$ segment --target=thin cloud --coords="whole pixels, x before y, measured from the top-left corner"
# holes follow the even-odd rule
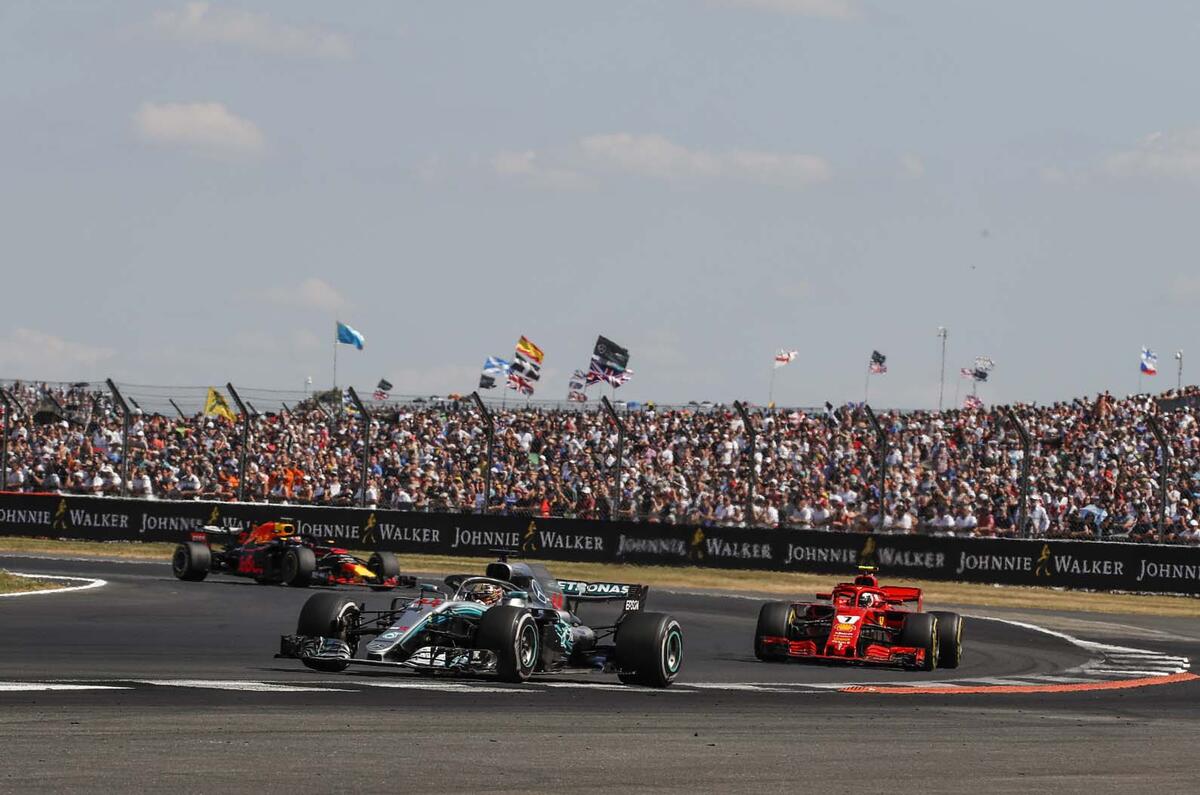
[[[544,165],[537,152],[531,150],[503,152],[495,156],[492,161],[492,168],[495,174],[502,177],[520,179],[539,186],[557,188],[576,188],[584,186],[587,181],[583,176],[574,170]]]
[[[90,345],[72,341],[38,330],[19,327],[0,339],[0,366],[8,375],[44,379],[74,380],[98,365],[113,358],[116,352],[110,348]]]
[[[205,44],[213,43],[237,47],[266,54],[321,58],[348,58],[351,54],[351,44],[345,35],[316,27],[300,27],[276,21],[264,14],[225,8],[215,8],[206,2],[189,2],[179,9],[158,11],[153,15],[152,28],[167,37],[187,42]]]
[[[690,148],[655,134],[613,133],[589,136],[580,141],[579,149],[592,166],[604,170],[614,170],[664,180],[691,179],[727,179],[779,186],[797,187],[827,181],[833,172],[825,160],[815,155],[738,149],[722,152]]]
[[[1135,148],[1115,153],[1107,158],[1103,169],[1112,176],[1127,178],[1159,178],[1200,180],[1200,128],[1191,128],[1167,133],[1157,132],[1146,137]]]
[[[844,21],[853,20],[861,17],[857,3],[850,0],[714,0],[721,6],[738,7],[771,12]]]
[[[319,278],[311,277],[293,286],[276,286],[248,297],[260,298],[274,304],[290,307],[332,312],[345,308],[350,303],[335,288]]]
[[[142,140],[158,145],[171,146],[215,154],[255,154],[261,152],[265,145],[264,136],[255,124],[232,113],[223,104],[215,102],[197,103],[143,103],[133,115],[134,130]]]

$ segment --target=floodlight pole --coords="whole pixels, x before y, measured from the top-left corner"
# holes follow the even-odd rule
[[[601,395],[601,404],[612,424],[616,426],[618,434],[616,462],[616,475],[613,495],[610,499],[610,506],[611,518],[615,519],[620,512],[623,493],[623,451],[625,436],[625,425],[615,410],[608,397]]]
[[[243,501],[247,474],[246,467],[250,427],[250,415],[246,407],[232,383],[228,382],[226,386],[227,390],[241,412],[242,422],[242,434],[240,456],[237,498],[239,502]]]
[[[748,490],[745,509],[747,526],[752,526],[753,518],[753,504],[757,475],[754,456],[757,450],[757,434],[751,422],[750,416],[743,402],[735,400],[733,405],[739,414],[749,437],[750,454],[749,459],[749,467]]]
[[[863,409],[875,433],[877,441],[878,473],[879,525],[875,532],[881,532],[884,528],[886,512],[886,503],[885,499],[888,444],[887,434],[880,424],[875,414],[869,405],[864,403]]]
[[[1167,506],[1167,488],[1170,457],[1170,448],[1161,426],[1156,417],[1152,415],[1147,415],[1148,425],[1158,444],[1160,453],[1159,458],[1159,509],[1157,522],[1158,542],[1163,544],[1165,537]]]
[[[485,476],[485,493],[482,513],[486,515],[490,504],[494,437],[495,425],[493,416],[479,395],[478,391],[474,391],[471,395],[473,401],[482,418],[487,430],[487,458]]]
[[[371,448],[371,420],[366,408],[352,386],[347,387],[347,392],[363,419],[364,427],[363,433],[364,439],[360,483],[361,507],[367,507],[367,488],[370,448]]]
[[[121,410],[123,422],[121,465],[122,474],[121,497],[127,496],[128,488],[128,445],[130,429],[130,422],[131,412],[128,405],[113,380],[110,378],[105,380],[115,401]]]
[[[1007,418],[1017,432],[1022,450],[1022,460],[1019,487],[1018,510],[1018,528],[1022,537],[1028,537],[1030,529],[1028,525],[1028,496],[1030,485],[1031,451],[1031,436],[1011,407],[1005,406],[1003,410]]]

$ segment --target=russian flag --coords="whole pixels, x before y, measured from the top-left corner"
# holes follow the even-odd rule
[[[1144,347],[1141,350],[1140,370],[1144,374],[1153,376],[1157,374],[1157,356],[1150,348]]]

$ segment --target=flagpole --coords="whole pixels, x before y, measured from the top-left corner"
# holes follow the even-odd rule
[[[333,344],[333,370],[332,374],[333,378],[333,383],[332,385],[335,389],[337,385],[336,371],[337,373],[337,352],[338,348],[337,329],[337,325],[338,321],[335,320],[335,338]]]
[[[943,405],[946,351],[948,331],[947,327],[939,327],[938,334],[941,338],[941,365],[939,387],[939,393],[938,412],[942,411]]]
[[[772,409],[774,404],[773,397],[773,388],[775,379],[775,375],[778,368],[772,364],[771,375],[769,389],[769,394],[768,407]]]
[[[869,387],[871,371],[869,365],[866,372],[864,390],[864,404],[869,404]]]

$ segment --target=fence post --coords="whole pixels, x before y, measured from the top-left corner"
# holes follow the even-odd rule
[[[486,515],[490,506],[494,435],[495,428],[494,419],[490,411],[483,402],[477,391],[473,391],[471,397],[485,424],[487,432],[487,458],[485,474],[485,489],[482,513]]]
[[[610,519],[616,519],[621,508],[622,497],[623,461],[623,449],[625,437],[625,426],[607,397],[602,395],[601,404],[611,422],[616,426],[618,434],[616,462],[616,475],[614,487],[614,494],[610,499]]]
[[[128,405],[113,380],[109,378],[106,383],[122,413],[123,417],[122,451],[121,456],[121,474],[122,480],[121,497],[127,496],[128,490],[128,440],[130,429],[130,420],[131,412]]]
[[[1158,542],[1163,544],[1165,537],[1167,510],[1167,502],[1166,498],[1170,457],[1170,448],[1160,424],[1155,416],[1148,415],[1148,425],[1158,444],[1160,453],[1159,458],[1159,499],[1160,503],[1157,522]]]
[[[753,507],[757,476],[754,457],[757,450],[757,433],[751,422],[749,414],[742,402],[735,400],[733,405],[740,415],[749,438],[750,453],[749,458],[750,471],[748,481],[749,488],[746,500],[745,513],[746,527],[753,526]]]
[[[878,471],[879,525],[874,532],[883,532],[886,516],[886,477],[888,446],[887,434],[880,424],[875,414],[869,405],[863,404],[864,411],[876,435],[878,458]]]
[[[361,468],[360,485],[360,507],[367,507],[367,489],[369,460],[371,444],[371,419],[369,413],[352,386],[348,386],[347,392],[363,420],[364,425],[363,438],[364,443]]]
[[[246,468],[247,455],[249,442],[249,433],[250,415],[246,407],[232,383],[227,381],[226,389],[238,407],[242,417],[242,434],[239,464],[237,501],[242,503],[245,491],[245,483],[247,475]]]
[[[7,491],[8,441],[11,430],[14,403],[6,389],[0,387],[0,401],[4,408],[2,440],[0,440],[0,491]]]
[[[1028,524],[1028,494],[1030,486],[1029,476],[1031,464],[1031,438],[1028,432],[1011,407],[1005,406],[1004,411],[1009,421],[1017,431],[1022,450],[1022,460],[1020,480],[1018,510],[1018,528],[1022,537],[1027,537],[1031,534]]]

